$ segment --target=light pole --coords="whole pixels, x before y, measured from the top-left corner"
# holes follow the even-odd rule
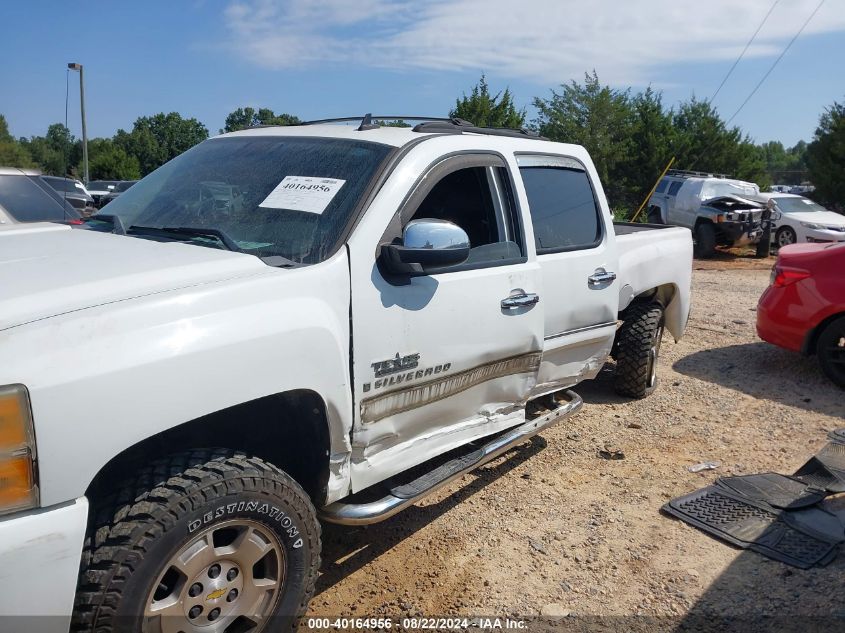
[[[87,137],[84,92],[83,69],[82,64],[76,63],[68,63],[68,70],[75,70],[79,72],[82,131],[83,166],[84,175],[83,180],[87,187],[89,180],[88,158],[87,143]]]

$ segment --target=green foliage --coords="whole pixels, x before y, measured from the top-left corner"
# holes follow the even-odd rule
[[[763,188],[770,184],[763,152],[738,127],[728,128],[715,109],[707,102],[693,98],[683,103],[675,110],[665,110],[661,95],[650,88],[636,94],[602,85],[595,72],[585,75],[584,84],[572,81],[548,99],[538,98],[533,102],[539,113],[535,125],[543,135],[553,140],[583,145],[589,151],[613,208],[633,208],[639,206],[672,156],[676,157],[674,168],[730,174],[735,177],[756,182]]]
[[[689,101],[682,103],[677,112],[673,112],[673,126],[675,131],[674,146],[677,168],[727,174],[739,179],[755,182],[765,189],[771,183],[767,172],[763,153],[754,144],[748,135],[743,135],[739,127],[728,128],[714,107],[705,101],[700,101],[694,98]]]
[[[32,158],[26,148],[13,137],[9,131],[7,122],[4,116],[0,113],[0,166],[17,167],[26,168],[35,166]]]
[[[813,141],[807,146],[806,159],[810,172],[811,180],[816,187],[816,197],[821,201],[840,208],[845,207],[845,103],[834,102],[821,116]]]
[[[174,111],[168,114],[161,113],[151,116],[137,118],[130,133],[119,129],[113,140],[127,155],[136,157],[142,175],[146,175],[193,146],[208,138],[208,129],[194,118],[186,119]]]
[[[538,111],[538,117],[535,124],[542,135],[556,141],[583,145],[588,149],[612,206],[623,205],[630,202],[625,183],[633,149],[633,134],[636,118],[630,91],[620,91],[601,85],[594,70],[592,74],[585,74],[584,85],[574,81],[561,86],[562,92],[551,91],[550,99],[535,98],[534,104]]]
[[[283,113],[276,115],[274,111],[268,108],[260,108],[257,111],[250,107],[239,108],[227,115],[225,122],[225,126],[220,132],[231,132],[260,125],[295,125],[301,122],[299,118],[294,115]]]
[[[478,83],[472,88],[470,97],[465,92],[461,99],[457,99],[455,108],[449,112],[449,116],[463,119],[471,122],[477,126],[486,127],[521,128],[525,125],[526,112],[515,107],[512,95],[508,88],[491,97],[485,75],[482,75]]]
[[[130,156],[122,147],[117,145],[112,139],[102,138],[96,138],[89,141],[89,172],[91,180],[131,180],[138,179],[141,175],[139,161],[135,156]],[[81,165],[77,167],[77,171],[81,173],[82,169]]]
[[[387,127],[408,128],[413,127],[411,124],[401,119],[393,119],[389,120],[374,120],[373,122],[378,125],[382,127]]]

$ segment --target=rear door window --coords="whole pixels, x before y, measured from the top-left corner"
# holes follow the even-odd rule
[[[602,225],[599,208],[589,176],[581,163],[573,159],[561,157],[524,156],[517,159],[525,188],[534,230],[536,249],[538,254],[590,248],[597,246],[602,240]]]
[[[655,191],[657,193],[661,193],[665,191],[668,183],[669,182],[665,180],[661,180],[657,187]]]

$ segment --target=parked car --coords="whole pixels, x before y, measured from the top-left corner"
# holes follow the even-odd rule
[[[45,175],[41,177],[66,200],[83,215],[90,215],[94,210],[94,200],[85,187],[80,181],[70,178],[65,178]]]
[[[82,216],[70,202],[49,185],[39,171],[6,167],[0,167],[0,226],[26,222],[57,222],[75,225],[82,225]]]
[[[689,313],[692,245],[689,230],[640,224],[614,224],[596,169],[584,147],[541,140],[516,130],[489,130],[457,122],[422,122],[414,128],[327,125],[263,127],[215,137],[197,145],[149,175],[87,221],[92,231],[37,231],[0,240],[0,400],[4,426],[0,444],[3,473],[0,501],[0,565],[15,591],[0,591],[0,614],[51,613],[42,625],[67,629],[73,603],[72,629],[103,632],[146,627],[171,631],[226,630],[283,630],[306,609],[317,578],[321,550],[319,520],[354,525],[379,522],[579,410],[582,402],[570,387],[597,375],[611,354],[616,358],[616,390],[629,397],[646,397],[657,385],[657,361],[664,329],[676,340],[683,335]]]
[[[700,172],[692,172],[672,170],[660,181],[648,203],[648,222],[654,224],[665,224],[685,227],[691,230],[695,239],[695,253],[697,257],[708,258],[714,255],[717,247],[735,247],[747,245],[756,245],[757,257],[768,257],[771,235],[768,209],[764,205],[751,199],[759,195],[759,188],[756,184]]]
[[[845,243],[833,244],[801,244],[784,246],[780,251],[772,273],[771,284],[760,298],[757,313],[757,333],[763,340],[796,352],[816,355],[823,371],[838,386],[845,388],[845,274]]]
[[[110,191],[100,197],[100,208],[101,208],[115,199],[139,181],[135,180],[131,180],[129,181],[118,181]]]
[[[774,242],[777,247],[781,247],[796,243],[817,242],[823,243],[845,241],[845,216],[834,212],[803,196],[784,193],[762,193],[758,199],[765,202],[771,200],[773,207]]]
[[[101,198],[106,195],[112,192],[116,186],[121,181],[105,180],[90,181],[87,187],[88,192],[94,200],[94,206],[98,208],[101,206]]]

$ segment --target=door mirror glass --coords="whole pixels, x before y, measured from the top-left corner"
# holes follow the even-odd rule
[[[409,222],[405,227],[401,244],[382,245],[382,259],[388,270],[394,273],[415,276],[428,274],[429,270],[463,263],[469,255],[470,242],[466,232],[462,228],[450,221],[437,219],[420,219]]]

